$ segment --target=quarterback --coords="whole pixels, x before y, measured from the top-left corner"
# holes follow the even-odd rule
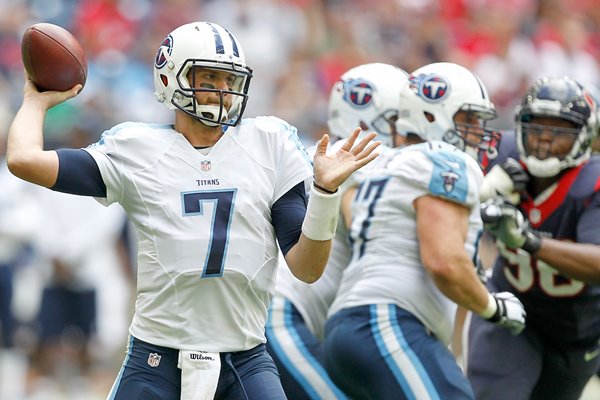
[[[67,92],[39,92],[29,77],[26,81],[23,101],[9,132],[7,162],[12,173],[25,180],[59,191],[95,197],[104,204],[120,203],[137,229],[138,245],[137,295],[126,358],[108,398],[115,399],[235,399],[246,398],[285,399],[274,363],[266,351],[264,331],[275,280],[278,256],[280,249],[293,276],[305,282],[314,282],[320,277],[328,259],[339,210],[339,187],[353,172],[375,158],[375,132],[354,144],[361,129],[356,129],[336,154],[326,154],[329,137],[325,134],[317,146],[313,168],[294,128],[276,117],[242,119],[253,71],[247,66],[241,44],[230,31],[212,22],[195,22],[181,26],[168,34],[158,49],[154,63],[155,94],[159,102],[174,111],[174,125],[125,122],[105,132],[98,142],[84,149],[43,150],[43,121],[47,109],[78,94],[79,84]],[[308,201],[304,180],[315,175]]]

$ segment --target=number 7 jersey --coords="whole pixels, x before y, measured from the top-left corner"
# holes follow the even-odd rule
[[[130,333],[137,338],[153,344],[172,348],[216,352],[247,350],[265,341],[264,328],[276,274],[278,250],[271,218],[271,207],[276,200],[296,185],[312,175],[310,161],[296,134],[296,129],[276,117],[261,117],[254,119],[246,119],[237,127],[229,129],[205,156],[170,126],[135,123],[121,124],[104,133],[99,142],[86,149],[96,160],[107,188],[107,198],[98,200],[105,204],[120,203],[136,227],[138,238],[137,298]]]

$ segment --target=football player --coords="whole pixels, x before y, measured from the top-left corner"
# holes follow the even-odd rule
[[[510,291],[521,300],[527,311],[527,326],[522,334],[515,337],[473,315],[468,333],[467,373],[478,399],[578,399],[590,377],[594,375],[600,366],[600,193],[600,156],[590,156],[592,144],[597,134],[597,105],[588,91],[581,85],[568,77],[542,77],[530,86],[515,113],[516,134],[504,132],[495,165],[485,179],[486,186],[495,187],[503,197],[493,197],[481,206],[485,229],[495,236],[499,254],[487,283],[490,291]],[[513,183],[512,190],[507,189],[507,182]]]
[[[333,383],[324,369],[322,344],[324,324],[327,312],[337,290],[342,271],[349,261],[350,253],[346,227],[343,218],[339,218],[331,255],[324,273],[320,280],[313,284],[307,284],[297,279],[285,269],[280,269],[277,278],[276,291],[271,306],[267,328],[267,349],[273,357],[280,372],[282,384],[289,399],[327,399],[346,398]],[[332,135],[343,139],[355,126],[360,126],[364,132],[375,131],[384,146],[391,146],[396,135],[394,126],[398,113],[400,86],[407,81],[407,73],[398,67],[382,63],[370,63],[355,67],[345,72],[331,89],[328,109],[328,128]],[[353,183],[361,169],[340,188],[343,203],[351,199]],[[330,152],[335,152],[344,142],[339,140],[330,147]],[[377,163],[376,159],[364,168],[373,168]]]
[[[203,398],[236,399],[244,398],[285,399],[274,363],[265,349],[265,321],[274,286],[279,249],[295,278],[312,283],[320,277],[327,262],[339,212],[339,187],[353,172],[376,157],[373,132],[357,142],[357,128],[335,154],[326,154],[329,137],[325,134],[316,148],[313,167],[293,127],[273,116],[241,120],[247,100],[252,70],[247,66],[241,44],[230,31],[212,22],[195,22],[179,26],[164,39],[154,61],[155,92],[158,100],[174,112],[174,124],[124,123],[107,130],[96,144],[84,149],[43,150],[43,120],[47,109],[78,94],[80,84],[65,92],[39,92],[29,77],[26,82],[23,103],[10,128],[7,159],[10,171],[21,178],[55,190],[96,197],[104,204],[120,203],[137,229],[138,245],[137,297],[126,358],[109,395],[111,399],[158,399]],[[315,175],[307,202],[304,180]]]
[[[469,70],[453,63],[434,63],[422,67],[410,74],[408,82],[402,87],[396,129],[402,133],[415,135],[428,142],[403,147],[390,153],[383,168],[366,171],[351,205],[352,222],[350,230],[352,257],[342,276],[342,281],[325,326],[325,365],[333,381],[352,398],[393,399],[473,399],[474,395],[466,378],[449,349],[457,303],[517,335],[524,327],[525,317],[523,307],[511,293],[490,293],[477,277],[473,261],[481,226],[478,191],[482,180],[482,171],[477,161],[485,153],[492,154],[493,133],[484,126],[497,115],[482,82]]]

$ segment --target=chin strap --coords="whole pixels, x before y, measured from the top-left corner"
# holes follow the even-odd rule
[[[196,110],[196,115],[204,119],[199,120],[209,126],[217,126],[224,122],[228,121],[228,114],[227,110],[223,107],[218,106],[214,105],[197,105]],[[217,117],[218,117],[221,112],[221,120],[217,122]]]

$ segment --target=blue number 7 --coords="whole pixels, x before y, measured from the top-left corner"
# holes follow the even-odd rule
[[[225,256],[227,249],[231,219],[236,190],[215,191],[206,191],[188,192],[182,193],[183,216],[204,215],[204,203],[214,203],[211,219],[211,228],[209,244],[201,278],[222,276],[223,272]]]

